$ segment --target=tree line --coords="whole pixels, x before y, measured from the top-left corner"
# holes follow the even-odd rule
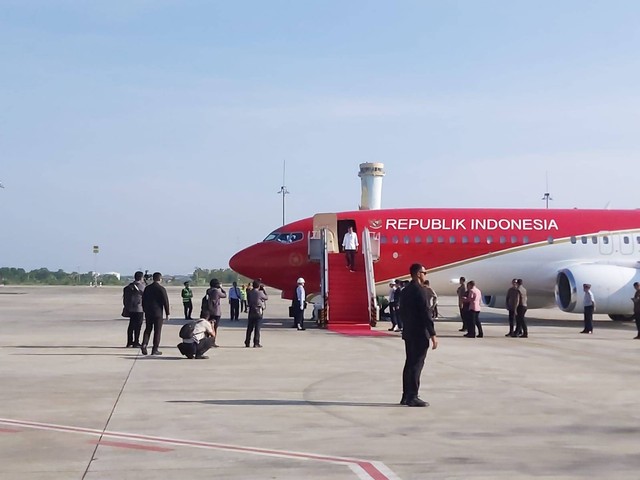
[[[22,268],[6,267],[0,267],[0,285],[90,285],[95,281],[94,272],[83,273],[77,272],[68,273],[60,269],[56,271],[51,271],[46,268],[41,268],[29,271]],[[207,286],[212,278],[217,278],[223,283],[227,284],[237,281],[241,283],[246,283],[250,280],[229,269],[204,269],[197,266],[192,275],[164,275],[164,281],[168,284],[181,284],[185,281],[190,281],[193,285]],[[97,281],[103,285],[125,285],[132,280],[132,276],[123,276],[119,279],[116,275],[103,274],[98,276]]]

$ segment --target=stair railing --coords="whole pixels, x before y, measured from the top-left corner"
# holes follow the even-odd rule
[[[371,234],[366,226],[362,233],[362,241],[364,258],[364,262],[366,278],[367,293],[369,301],[369,318],[371,326],[375,326],[377,322],[379,307],[377,302],[376,293],[374,272],[373,263],[373,258],[371,240]]]

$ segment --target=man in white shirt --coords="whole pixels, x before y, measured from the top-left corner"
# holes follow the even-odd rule
[[[595,301],[593,293],[591,291],[591,284],[583,284],[584,298],[584,329],[579,333],[588,334],[593,334],[593,315],[595,308]]]
[[[205,359],[209,358],[204,353],[212,347],[215,341],[215,337],[213,328],[210,322],[203,318],[201,318],[196,321],[194,328],[192,338],[183,339],[183,342],[177,345],[178,348],[183,355],[190,359]]]
[[[347,267],[353,272],[355,271],[355,254],[357,251],[359,245],[357,235],[353,230],[353,226],[348,226],[348,232],[344,236],[342,244],[345,254],[347,263]]]
[[[292,306],[294,311],[294,328],[297,328],[297,330],[305,330],[304,325],[304,312],[306,301],[306,294],[304,286],[305,282],[304,278],[300,277],[297,281],[297,285],[295,295]]]

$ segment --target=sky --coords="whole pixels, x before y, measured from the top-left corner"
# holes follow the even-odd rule
[[[639,208],[637,168],[640,158],[640,2],[575,0],[343,1],[47,0],[0,0],[0,183],[0,266],[129,273],[139,268],[175,274],[191,273],[196,268],[226,268],[233,253],[261,240],[282,223],[282,196],[277,193],[285,181],[287,223],[322,212],[356,210],[360,200],[359,163],[384,162],[382,208],[423,207],[474,207],[544,208],[543,193],[551,192],[550,208]]]

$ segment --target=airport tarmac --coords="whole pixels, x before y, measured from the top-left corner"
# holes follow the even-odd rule
[[[485,325],[485,339],[461,338],[455,298],[440,298],[439,349],[429,352],[422,378],[421,397],[432,404],[427,408],[399,407],[404,348],[398,334],[361,337],[345,336],[312,327],[298,333],[286,317],[288,304],[272,291],[262,331],[263,349],[243,348],[246,319],[230,324],[226,304],[218,338],[220,348],[209,351],[209,360],[186,360],[176,350],[182,317],[179,288],[169,288],[173,317],[163,328],[162,357],[143,357],[138,350],[124,348],[128,319],[121,318],[121,288],[106,287],[0,287],[0,478],[9,480],[112,479],[157,480],[191,478],[251,479],[585,479],[638,479],[640,470],[640,345],[632,322],[617,323],[597,314],[593,335],[581,335],[582,317],[553,310],[529,311],[529,339],[505,338],[505,311],[487,309],[480,315]],[[195,288],[196,310],[204,289]],[[387,321],[375,328],[387,334]]]

